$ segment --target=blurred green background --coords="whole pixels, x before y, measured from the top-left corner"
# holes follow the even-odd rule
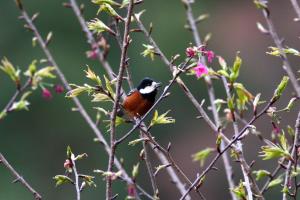
[[[64,173],[63,165],[65,158],[66,146],[70,145],[75,153],[87,153],[89,157],[79,162],[77,167],[81,173],[95,175],[97,188],[89,188],[82,192],[82,199],[104,199],[105,183],[100,176],[93,174],[93,169],[107,169],[107,156],[101,145],[93,142],[94,134],[78,113],[70,111],[74,104],[63,96],[55,94],[51,101],[45,101],[41,96],[41,91],[37,90],[30,98],[30,111],[25,111],[12,113],[0,122],[0,150],[8,160],[45,199],[75,199],[75,191],[71,184],[56,188],[52,176]],[[270,37],[261,34],[256,27],[256,21],[264,22],[261,14],[250,1],[230,0],[225,1],[209,0],[197,0],[193,7],[195,16],[209,12],[210,18],[198,26],[202,37],[211,31],[212,37],[208,47],[232,64],[236,51],[240,51],[243,62],[240,79],[253,94],[261,92],[263,100],[270,98],[276,85],[283,75],[280,59],[266,55],[267,47],[274,45]],[[49,49],[70,83],[81,84],[87,82],[83,71],[87,64],[101,76],[104,72],[100,63],[86,58],[85,53],[89,48],[84,35],[71,9],[64,8],[61,0],[35,1],[23,0],[24,6],[31,15],[38,11],[40,15],[35,24],[44,37],[51,31],[54,35]],[[164,112],[171,109],[170,115],[176,119],[176,124],[155,127],[152,131],[157,140],[164,145],[172,142],[172,154],[185,171],[192,180],[201,170],[198,162],[192,162],[191,155],[201,149],[214,146],[215,139],[209,127],[201,120],[195,118],[198,114],[190,102],[175,84],[171,90],[172,95],[160,104],[159,111]],[[193,41],[190,33],[182,27],[186,22],[185,10],[180,0],[145,0],[144,3],[135,7],[135,12],[143,9],[147,10],[142,19],[146,24],[153,23],[154,27],[152,35],[168,58],[178,53],[184,57],[185,48]],[[0,58],[5,56],[24,72],[33,59],[43,59],[44,55],[38,46],[33,48],[31,44],[32,33],[23,28],[23,21],[18,19],[19,13],[13,0],[1,0],[0,5]],[[167,84],[171,76],[166,66],[157,58],[153,61],[140,55],[143,50],[142,44],[147,44],[142,33],[132,33],[133,41],[129,49],[130,67],[136,85],[143,77],[148,76]],[[279,34],[284,37],[287,45],[299,49],[299,24],[293,21],[295,15],[289,1],[280,0],[270,2],[271,15]],[[221,161],[217,164],[220,170],[209,174],[205,183],[201,190],[208,199],[229,199],[228,187]],[[33,196],[19,184],[11,184],[12,176],[4,167],[0,165],[0,200],[31,200]],[[265,168],[270,170],[276,167],[276,162],[263,162],[257,156],[261,142],[254,136],[249,136],[244,145],[246,158],[249,163],[256,159],[254,169]],[[125,158],[125,166],[130,174],[133,165],[139,161],[138,155],[142,146],[129,147],[125,144],[117,150],[117,156]],[[175,199],[180,195],[170,182],[167,174],[165,170],[157,177],[162,199]],[[5,74],[0,71],[0,110],[4,107],[14,92],[14,86]],[[198,100],[207,99],[206,87],[201,80],[197,81],[194,76],[182,76]],[[114,39],[109,38],[111,47],[108,60],[117,72],[121,52]],[[255,124],[265,137],[269,138],[272,127],[269,119],[265,117]],[[85,5],[84,17],[88,20],[94,18],[98,8],[87,1],[82,1]],[[144,163],[141,163],[142,171],[137,180],[149,191],[151,190]],[[95,117],[95,112],[92,108],[100,105],[90,102],[90,98],[84,95],[80,98],[92,117]],[[294,127],[296,111],[282,116],[282,126],[289,124]],[[116,183],[113,191],[120,194],[120,200],[126,197],[126,184]],[[223,88],[219,81],[215,81],[217,98],[224,98]],[[279,194],[280,187],[269,190],[266,199],[271,199]],[[291,85],[279,105],[285,105],[292,94]],[[235,180],[237,184],[241,176],[238,163],[232,163],[235,170]],[[290,61],[296,73],[299,59],[291,56]],[[125,125],[119,129],[118,138],[131,126]],[[101,129],[108,139],[106,129],[102,124]],[[211,66],[217,70],[218,64],[215,60]],[[152,155],[153,164],[158,164],[156,157]],[[105,14],[99,14],[101,19],[106,19]],[[232,135],[231,128],[226,133]],[[137,138],[136,134],[129,139]]]

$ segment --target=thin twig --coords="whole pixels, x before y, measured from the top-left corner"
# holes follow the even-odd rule
[[[115,127],[117,111],[119,107],[119,103],[121,98],[121,90],[123,78],[123,75],[127,64],[126,61],[127,53],[129,44],[130,42],[129,33],[132,11],[133,13],[133,0],[130,0],[128,7],[127,16],[126,16],[124,33],[123,36],[123,41],[121,53],[120,65],[118,74],[117,78],[116,91],[116,98],[114,102],[113,109],[111,114],[110,135],[110,142],[111,150],[109,154],[109,160],[107,172],[111,172],[113,167],[115,155],[116,147],[116,142],[115,144],[116,138],[115,132],[116,130],[116,125]],[[107,200],[111,200],[113,196],[112,193],[112,181],[111,177],[108,176],[106,182],[106,198]]]
[[[222,155],[225,152],[236,142],[241,139],[242,138],[240,138],[249,127],[251,125],[260,117],[264,114],[265,114],[268,109],[276,102],[272,100],[273,101],[269,101],[269,102],[261,111],[261,112],[254,116],[252,118],[248,123],[248,124],[241,129],[238,135],[233,139],[232,139],[230,143],[225,146],[223,150],[218,153],[206,168],[202,173],[201,175],[197,177],[193,183],[186,192],[180,199],[180,200],[184,200],[186,196],[199,182],[213,167],[217,161]]]
[[[280,53],[280,56],[282,60],[283,64],[283,68],[286,72],[290,79],[293,87],[298,97],[300,97],[300,87],[288,59],[283,47],[282,42],[277,33],[273,23],[270,17],[270,13],[268,9],[269,8],[263,8],[262,11],[264,17],[266,22],[267,22],[268,29],[271,36]]]
[[[73,165],[72,169],[74,174],[75,179],[75,183],[73,184],[75,184],[76,194],[76,200],[80,200],[80,194],[81,194],[79,182],[79,177],[78,172],[76,166],[75,159],[71,157],[72,161],[72,165]],[[74,156],[73,153],[72,155]]]
[[[291,3],[297,15],[297,20],[299,20],[300,18],[300,7],[297,0],[291,0]]]
[[[40,194],[23,178],[9,163],[5,158],[3,155],[3,154],[0,153],[0,164],[2,163],[14,176],[16,179],[17,180],[13,182],[19,182],[25,186],[25,188],[27,188],[33,195],[36,200],[41,200],[42,198]]]
[[[13,104],[20,95],[22,95],[23,92],[30,86],[31,82],[31,78],[29,78],[21,88],[17,90],[16,91],[12,97],[11,97],[9,101],[4,108],[3,111],[4,112],[7,114],[8,113],[11,111],[10,109]]]
[[[292,150],[290,155],[293,157],[296,157],[298,146],[299,148],[300,142],[300,110],[299,112],[296,120],[295,127],[295,132],[293,145]],[[290,183],[292,177],[291,176],[292,166],[293,162],[290,160],[289,160],[286,168],[285,175],[285,179],[283,187],[283,190],[287,190],[291,187],[287,185]],[[287,192],[283,192],[283,200],[287,200],[288,194]],[[296,162],[295,159],[294,162]]]

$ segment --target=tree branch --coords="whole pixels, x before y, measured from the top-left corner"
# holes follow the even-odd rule
[[[19,182],[24,185],[24,187],[30,191],[33,195],[36,200],[41,200],[42,198],[40,194],[23,178],[9,163],[1,153],[0,154],[0,164],[2,163],[13,175],[16,179],[14,182]]]
[[[130,25],[132,12],[133,12],[133,0],[130,0],[128,7],[127,18],[126,16],[125,24],[125,28],[123,38],[123,42],[122,46],[120,63],[119,72],[117,77],[116,92],[116,98],[114,102],[113,109],[111,114],[110,135],[110,140],[111,150],[109,154],[109,160],[107,172],[111,172],[113,167],[115,155],[116,148],[115,139],[116,141],[115,129],[115,125],[117,112],[119,105],[119,104],[121,97],[121,90],[123,78],[123,76],[127,63],[126,59],[127,55],[127,52],[130,41],[129,34]],[[106,187],[106,198],[107,200],[111,200],[113,196],[112,193],[112,181],[111,177],[107,176]]]

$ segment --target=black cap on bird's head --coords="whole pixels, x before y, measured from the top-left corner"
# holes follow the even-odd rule
[[[137,89],[142,95],[145,98],[149,100],[154,102],[155,101],[155,97],[157,93],[157,88],[161,86],[161,83],[157,82],[156,82],[150,78],[147,77],[143,79],[138,86]]]

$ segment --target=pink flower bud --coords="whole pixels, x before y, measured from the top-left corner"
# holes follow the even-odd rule
[[[64,87],[62,85],[58,84],[54,86],[54,89],[57,94],[63,93],[64,91]]]
[[[197,48],[193,47],[189,47],[186,49],[186,53],[187,57],[191,57],[190,58],[194,57],[197,53]]]
[[[42,91],[42,95],[44,99],[48,100],[52,99],[52,94],[47,88],[43,88]]]
[[[128,197],[132,197],[132,198],[136,197],[136,189],[134,185],[133,184],[129,184],[127,188],[128,192]]]
[[[95,60],[96,58],[97,60],[97,50],[95,49],[96,50],[91,50],[86,52],[86,54],[87,58]]]
[[[73,168],[73,164],[71,160],[70,159],[66,159],[64,163],[64,168],[67,170],[69,170]]]

